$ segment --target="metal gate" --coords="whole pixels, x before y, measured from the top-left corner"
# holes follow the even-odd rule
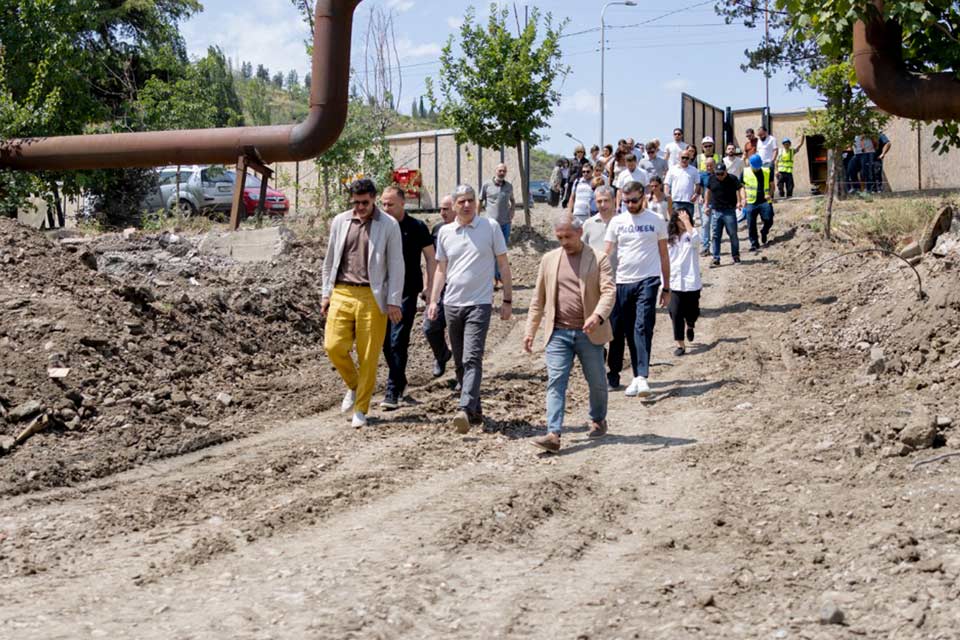
[[[714,138],[716,144],[715,149],[722,155],[727,141],[732,139],[727,130],[725,114],[724,110],[701,100],[686,93],[681,94],[681,128],[686,142],[696,145],[699,149],[701,141],[704,136],[710,136]]]

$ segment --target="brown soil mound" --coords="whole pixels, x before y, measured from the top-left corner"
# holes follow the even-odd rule
[[[321,246],[302,243],[272,264],[238,265],[225,258],[203,255],[196,249],[200,239],[161,234],[129,238],[113,235],[62,245],[32,230],[3,219],[0,223],[0,405],[8,415],[0,424],[4,447],[35,419],[46,420],[45,430],[7,453],[0,475],[0,493],[13,493],[109,474],[142,461],[176,455],[249,433],[258,426],[244,423],[253,414],[270,416],[274,408],[290,419],[329,407],[339,393],[322,350],[323,322],[320,313]]]

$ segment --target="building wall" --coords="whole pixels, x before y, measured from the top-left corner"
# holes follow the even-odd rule
[[[884,131],[892,143],[890,152],[884,161],[884,178],[892,191],[899,191],[960,188],[960,151],[952,150],[943,156],[932,150],[934,124],[920,124],[920,130],[914,129],[914,121],[893,116]],[[806,114],[780,114],[772,113],[770,121],[771,132],[779,141],[788,136],[796,146],[801,138],[800,131],[807,126]],[[733,127],[735,144],[742,146],[747,128],[757,129],[761,123],[761,109],[733,111]],[[807,195],[811,193],[810,171],[806,143],[794,162],[795,195]]]

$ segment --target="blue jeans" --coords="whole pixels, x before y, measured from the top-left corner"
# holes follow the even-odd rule
[[[734,209],[720,210],[713,210],[713,230],[712,234],[713,246],[713,256],[714,260],[719,261],[720,257],[720,250],[723,231],[725,228],[731,244],[731,254],[733,258],[740,258],[740,253],[736,212]]]
[[[649,367],[656,316],[657,297],[661,284],[661,276],[655,276],[644,279],[637,283],[617,284],[617,318],[627,336],[627,343],[630,353],[632,370],[635,377],[647,378],[649,374]]]
[[[710,243],[714,233],[714,216],[710,214],[706,208],[701,203],[699,213],[699,217],[701,229],[702,252],[706,252],[710,250]]]
[[[545,356],[548,375],[546,402],[547,423],[548,431],[560,435],[565,413],[567,387],[575,356],[579,359],[589,390],[589,418],[597,423],[606,419],[608,402],[608,394],[605,376],[604,350],[602,345],[594,345],[582,330],[555,328],[545,350]]]
[[[504,237],[505,245],[509,247],[509,240],[512,226],[511,222],[506,224],[499,224],[500,228]],[[501,281],[501,275],[499,271],[499,265],[495,261],[495,276],[496,280]]]
[[[410,336],[417,310],[417,295],[411,295],[403,298],[401,303],[402,317],[400,323],[388,322],[383,348],[384,357],[388,365],[389,372],[386,387],[386,394],[398,397],[403,394],[407,386],[407,379],[405,373],[407,365]]]
[[[769,231],[772,226],[774,218],[774,211],[772,205],[768,202],[757,205],[747,204],[744,209],[744,213],[748,220],[749,236],[751,248],[755,249],[759,248],[760,244],[757,231],[757,218],[759,217],[762,222],[761,234],[764,241],[766,241]]]

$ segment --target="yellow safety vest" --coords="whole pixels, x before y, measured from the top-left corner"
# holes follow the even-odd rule
[[[743,182],[746,194],[747,204],[754,204],[757,199],[757,192],[758,182],[753,169],[749,167],[744,169]],[[764,192],[768,199],[771,197],[770,186],[770,169],[765,166],[762,170],[764,178]]]
[[[778,172],[789,173],[793,173],[794,158],[795,150],[791,148],[790,150],[784,149],[778,158],[777,168]]]
[[[701,152],[698,159],[698,170],[701,172],[707,172],[706,165],[707,156]],[[714,152],[713,157],[716,163],[720,162],[720,155]]]

